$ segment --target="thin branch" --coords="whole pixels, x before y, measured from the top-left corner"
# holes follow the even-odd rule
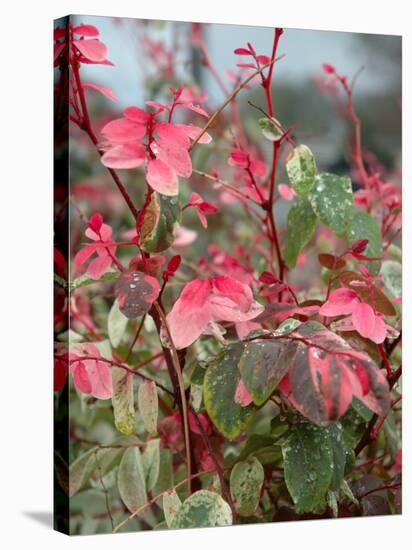
[[[134,518],[143,512],[148,508],[153,505],[156,501],[163,497],[164,494],[172,490],[175,490],[194,479],[206,474],[213,473],[215,470],[207,470],[199,472],[187,477],[175,485],[171,487],[166,491],[160,493],[151,499],[146,503],[137,509],[130,515],[124,520],[115,526],[112,533],[115,533],[121,528]]]
[[[172,338],[166,317],[162,308],[158,302],[154,302],[154,306],[161,320],[169,341],[170,343],[173,360],[178,382],[181,402],[182,410],[186,455],[188,479],[188,490],[190,494],[191,488],[190,480],[191,474],[191,460],[190,437],[188,414],[188,406],[185,392],[181,367],[178,354]]]
[[[100,481],[105,497],[105,500],[107,512],[110,519],[111,527],[113,531],[114,528],[114,523],[113,518],[110,507],[109,496],[108,491],[103,480],[102,472],[100,464],[98,460],[98,449],[96,449],[94,453],[96,463]]]

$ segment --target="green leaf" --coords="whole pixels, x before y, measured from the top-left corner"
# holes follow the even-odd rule
[[[167,249],[172,245],[175,238],[175,234],[180,222],[181,214],[181,210],[178,197],[174,196],[168,196],[153,192],[151,195],[149,203],[143,207],[142,222],[140,233],[140,246],[145,252],[154,253],[162,252]]]
[[[285,340],[274,340],[270,341],[260,340],[246,344],[239,362],[239,367],[242,378],[247,388],[251,394],[256,405],[262,405],[270,396],[286,373],[290,365],[291,359],[296,350],[296,344]]]
[[[142,456],[142,460],[143,468],[145,473],[146,485],[148,491],[151,491],[157,482],[159,476],[160,462],[160,439],[153,439],[148,441],[145,449]]]
[[[96,470],[98,465],[96,459],[96,452],[98,457],[98,462],[100,467],[101,475],[105,475],[114,468],[118,464],[120,457],[123,453],[123,449],[101,449],[98,447],[94,447],[73,461],[69,469],[69,495],[70,497],[77,493],[90,479]]]
[[[316,176],[314,185],[308,197],[314,211],[321,222],[332,230],[337,236],[343,236],[346,232],[346,228],[348,216],[353,208],[353,199],[352,184],[350,178],[345,176],[339,176],[327,173],[323,173]]]
[[[160,449],[159,475],[154,487],[152,489],[152,493],[154,496],[159,494],[169,489],[173,484],[173,455],[170,449]]]
[[[158,396],[156,386],[153,381],[146,380],[139,386],[138,395],[138,407],[144,424],[148,432],[153,436],[157,435],[158,404]]]
[[[227,439],[232,440],[236,438],[246,427],[256,409],[254,405],[243,407],[235,401],[235,395],[236,389],[241,377],[238,366],[239,361],[244,348],[242,344],[237,343],[232,345],[225,347],[217,357],[212,361],[207,369],[204,382],[204,400],[206,409],[210,418],[217,428]]]
[[[175,490],[176,489],[172,489],[167,491],[163,495],[163,509],[167,526],[170,528],[172,523],[182,504],[180,499],[178,495]]]
[[[232,513],[230,507],[219,494],[205,490],[201,490],[194,493],[186,499],[172,519],[170,528],[190,528],[216,526],[226,526],[232,524]]]
[[[286,244],[284,252],[284,259],[289,268],[295,267],[298,256],[301,251],[310,240],[316,228],[317,220],[316,216],[308,199],[304,198],[298,198],[289,211],[287,220],[286,237]]]
[[[116,367],[112,367],[112,383],[113,387],[112,402],[114,414],[115,425],[118,431],[125,435],[130,435],[134,433],[136,427],[135,418],[133,380],[133,374],[132,374],[124,369]]]
[[[382,263],[381,274],[383,280],[386,287],[394,298],[398,298],[402,296],[402,265],[395,261],[391,260],[387,260]]]
[[[281,129],[280,124],[276,119],[272,118],[263,117],[258,119],[258,123],[261,129],[263,136],[267,139],[272,142],[279,141],[283,135],[283,131]]]
[[[282,450],[284,461],[284,467],[285,481],[289,492],[294,502],[297,513],[316,512],[322,512],[326,505],[326,496],[333,476],[333,452],[328,431],[306,422],[302,422],[292,427],[287,438],[282,444]]]
[[[352,211],[347,221],[346,234],[350,246],[360,239],[368,239],[369,242],[363,254],[366,256],[375,258],[382,256],[382,245],[381,232],[377,221],[369,214],[363,210],[357,208]],[[380,261],[364,261],[365,264],[372,275],[376,275],[380,272],[381,263]]]
[[[118,470],[118,488],[122,500],[130,512],[134,512],[147,502],[147,497],[145,479],[141,455],[140,451],[138,447],[130,447],[125,451]]]
[[[115,300],[110,310],[107,321],[108,327],[108,334],[111,345],[115,348],[118,347],[126,330],[127,326],[128,320],[119,309],[118,301]]]
[[[316,162],[313,154],[307,146],[302,144],[294,148],[288,156],[286,163],[286,169],[288,176],[293,188],[297,194],[305,198],[311,190],[313,186],[317,172]]]
[[[232,469],[230,477],[230,488],[232,499],[240,516],[251,516],[256,512],[260,498],[260,494],[264,479],[264,469],[260,462],[253,456],[250,460],[242,462],[238,462]]]

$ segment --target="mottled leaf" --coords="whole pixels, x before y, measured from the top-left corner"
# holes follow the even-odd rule
[[[231,495],[237,511],[240,516],[252,516],[256,511],[259,503],[261,490],[264,479],[264,470],[260,462],[254,457],[249,460],[236,463],[231,472],[230,479],[230,487]]]
[[[171,528],[188,528],[218,526],[226,526],[232,524],[232,513],[230,507],[219,494],[205,490],[201,490],[194,493],[186,499],[172,519],[171,522]]]
[[[144,424],[148,432],[153,436],[157,435],[158,404],[158,396],[156,386],[153,381],[146,380],[139,386],[138,395],[138,407]]]
[[[122,500],[130,512],[134,512],[147,502],[147,497],[144,470],[140,451],[138,447],[130,447],[125,451],[118,470],[118,488]]]
[[[126,330],[128,321],[127,317],[120,311],[118,302],[119,301],[115,300],[111,308],[109,313],[107,322],[108,326],[108,334],[111,345],[115,348],[118,347]]]
[[[262,405],[269,397],[273,392],[289,368],[290,362],[297,348],[297,344],[286,340],[258,340],[246,344],[239,362],[239,367],[242,378],[247,388],[251,394],[256,405]]]
[[[297,194],[303,197],[307,196],[314,184],[317,171],[316,162],[313,154],[309,148],[305,145],[301,144],[294,148],[288,155],[286,163],[286,170],[290,181]]]
[[[258,123],[262,132],[263,136],[267,139],[272,142],[278,141],[282,138],[283,133],[277,120],[272,118],[263,117],[258,120]]]
[[[112,402],[114,414],[115,425],[119,432],[125,435],[130,435],[134,433],[135,429],[135,416],[134,403],[133,380],[133,374],[132,374],[124,369],[116,367],[112,367],[112,379],[113,389]]]
[[[313,187],[309,195],[309,200],[315,213],[321,222],[332,230],[336,235],[341,236],[345,234],[347,225],[348,216],[353,208],[353,199],[352,184],[350,178],[345,176],[339,176],[327,173],[322,173],[317,176]]]
[[[243,407],[239,404],[235,402],[235,397],[236,389],[241,377],[238,366],[239,361],[244,348],[242,344],[237,343],[226,347],[221,352],[208,366],[204,382],[204,400],[206,409],[211,420],[222,434],[229,440],[233,440],[244,430],[251,419],[255,409],[253,404]]]
[[[319,426],[327,426],[331,420],[335,420],[344,414],[350,405],[353,397],[357,397],[369,408],[380,415],[386,413],[390,404],[389,388],[385,377],[380,369],[368,355],[362,352],[353,350],[345,340],[319,323],[310,321],[299,326],[293,333],[293,338],[298,339],[301,343],[293,357],[287,377],[288,381],[287,387],[282,388],[283,393],[294,407],[304,416]]]
[[[170,528],[173,521],[182,504],[180,499],[178,495],[174,489],[170,489],[163,494],[163,509],[167,526]]]
[[[147,313],[158,296],[160,291],[160,286],[157,279],[140,271],[128,271],[122,273],[115,286],[115,292],[118,298],[119,309],[122,314],[128,318],[135,318],[143,315]]]
[[[142,213],[140,231],[140,245],[143,250],[150,253],[156,253],[161,252],[167,249],[173,244],[181,215],[181,210],[177,196],[168,196],[153,192],[151,196],[150,201],[144,208]]]
[[[291,268],[295,267],[298,256],[301,251],[310,240],[316,228],[317,218],[309,201],[305,198],[298,198],[298,200],[293,204],[288,213],[286,233],[286,244],[284,252],[284,258],[287,265]]]

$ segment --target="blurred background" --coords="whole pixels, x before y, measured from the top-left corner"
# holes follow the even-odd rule
[[[296,136],[313,147],[321,164],[337,170],[342,163],[342,142],[345,138],[345,127],[336,115],[328,95],[321,90],[320,81],[323,77],[322,63],[331,63],[340,74],[347,75],[349,80],[356,79],[354,91],[356,108],[363,124],[363,142],[365,147],[378,157],[387,169],[400,168],[401,124],[401,36],[392,36],[292,29],[285,29],[279,45],[279,53],[285,56],[276,66],[274,81],[276,107],[279,120],[286,126],[298,122]],[[212,74],[202,63],[197,49],[191,41],[192,28],[189,23],[155,21],[89,16],[74,16],[74,23],[90,23],[100,28],[102,41],[108,46],[110,59],[115,66],[89,65],[82,68],[84,79],[110,86],[117,96],[119,110],[129,105],[142,105],[145,100],[153,98],[153,86],[159,82],[159,66],[151,62],[152,56],[165,65],[165,77],[178,76],[184,81],[196,80],[209,98],[209,105],[219,106],[224,97]],[[202,32],[211,62],[229,90],[233,84],[230,78],[237,70],[238,56],[233,55],[233,50],[250,42],[258,53],[270,55],[273,33],[271,28],[213,24],[203,24]],[[239,95],[239,104],[243,116],[256,115],[247,103],[251,96],[258,105],[261,89],[251,93]]]

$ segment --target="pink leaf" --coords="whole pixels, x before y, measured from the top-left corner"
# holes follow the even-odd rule
[[[107,140],[114,144],[121,144],[135,141],[143,137],[146,133],[146,127],[142,124],[136,123],[126,118],[122,118],[113,120],[104,126],[102,130],[102,133]]]
[[[191,103],[178,103],[179,106],[186,108],[206,118],[210,118],[208,112],[199,106]]]
[[[286,184],[280,183],[278,186],[278,190],[279,194],[284,200],[291,201],[296,195],[296,193],[293,188]]]
[[[91,61],[96,62],[101,62],[105,60],[107,53],[107,47],[103,43],[96,39],[92,39],[88,40],[73,40],[73,43],[85,58]]]
[[[142,109],[132,106],[126,108],[123,112],[124,116],[130,120],[138,124],[146,124],[149,118],[149,115]]]
[[[189,138],[186,132],[181,128],[176,125],[170,123],[162,122],[158,122],[155,127],[155,131],[162,141],[169,144],[185,148],[189,148],[190,144]]]
[[[167,316],[167,320],[173,341],[176,347],[180,349],[188,346],[198,338],[206,328],[211,318],[210,310],[207,301],[210,291],[210,284],[208,280],[194,280],[186,285],[178,298],[169,314]]]
[[[76,269],[79,270],[80,268],[89,258],[96,250],[96,248],[94,244],[84,246],[75,256],[74,259],[74,264]]]
[[[251,54],[251,53],[248,49],[244,48],[238,48],[234,50],[234,54],[239,55],[245,55],[250,56]]]
[[[202,128],[192,125],[180,124],[176,124],[175,126],[182,130],[190,139],[195,140],[200,133],[202,132]],[[212,137],[206,131],[202,136],[199,141],[199,143],[204,144],[210,143],[212,141]]]
[[[269,56],[265,55],[259,55],[258,54],[257,59],[261,65],[264,65],[268,64],[271,60]]]
[[[84,364],[79,362],[75,362],[73,370],[73,381],[75,386],[77,390],[81,392],[81,393],[90,394],[92,390],[92,386],[89,377],[88,372]]]
[[[257,177],[264,177],[266,173],[266,163],[260,160],[255,160],[250,162],[250,164],[249,168],[252,174]]]
[[[110,367],[104,362],[96,360],[85,360],[84,362],[86,366],[91,386],[91,394],[98,399],[108,399],[112,397],[112,376]]]
[[[383,320],[377,315],[369,304],[363,303],[359,303],[356,307],[352,314],[352,322],[355,329],[362,336],[369,339],[378,344],[382,343],[385,339],[386,335],[386,326]]]
[[[147,181],[154,190],[168,196],[174,196],[178,194],[178,182],[176,174],[168,164],[159,159],[148,161],[146,175]]]
[[[161,140],[153,143],[151,147],[157,158],[164,162],[166,164],[178,175],[185,178],[191,177],[192,171],[192,164],[190,156],[186,149]]]
[[[141,166],[144,162],[145,155],[141,145],[139,144],[125,143],[125,144],[116,146],[110,149],[105,153],[103,155],[101,161],[105,167],[117,169],[129,169]]]
[[[97,91],[113,102],[117,102],[117,97],[112,90],[108,87],[91,83],[82,83],[83,88],[85,89],[89,89]]]
[[[359,301],[357,293],[351,289],[343,288],[339,288],[339,289],[332,291],[328,299],[319,310],[319,314],[327,317],[331,317],[341,315],[345,315],[351,313],[356,308]]]
[[[92,25],[87,25],[81,24],[73,28],[73,33],[82,36],[89,37],[87,38],[95,37],[99,36],[99,31],[96,27]]]
[[[107,272],[110,267],[111,267],[112,261],[111,257],[107,255],[103,255],[105,256],[100,256],[91,261],[87,269],[87,274],[93,279],[98,280],[103,274]]]

